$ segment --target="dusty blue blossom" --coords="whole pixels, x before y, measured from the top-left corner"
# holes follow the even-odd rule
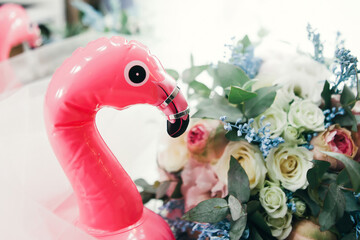
[[[321,41],[320,40],[320,34],[313,29],[312,28],[310,24],[308,24],[307,27],[308,35],[308,39],[311,40],[314,46],[314,54],[313,59],[318,62],[320,63],[324,63],[323,49],[323,45]]]
[[[226,122],[226,115],[219,118],[224,124],[224,130],[230,131],[236,129],[238,137],[242,137],[250,143],[255,143],[259,145],[260,150],[265,158],[269,153],[272,148],[276,148],[279,144],[284,143],[284,138],[280,137],[271,138],[270,131],[269,126],[270,128],[270,123],[262,124],[266,116],[261,116],[260,121],[260,128],[256,131],[252,126],[254,119],[249,119],[248,122],[242,123],[242,119],[239,119],[233,124],[229,122]]]
[[[356,234],[356,239],[358,239],[360,235],[360,212],[358,211],[351,213],[350,217],[351,219],[351,220],[355,226],[354,227]]]
[[[238,42],[237,44],[229,45],[224,45],[229,48],[231,52],[231,58],[230,56],[229,63],[230,63],[241,68],[248,76],[248,77],[252,79],[258,74],[262,61],[260,58],[254,56],[254,48],[252,45],[246,46],[245,47],[242,43]]]
[[[225,240],[230,239],[229,233],[230,231],[230,222],[226,219],[214,224],[207,223],[205,224],[201,223],[197,223],[193,228],[193,231],[199,231],[200,233],[198,237],[199,240],[204,240],[208,239],[213,240],[221,240],[219,239]]]
[[[323,113],[325,117],[324,124],[326,129],[327,128],[331,125],[334,124],[334,118],[339,115],[343,115],[345,114],[345,110],[341,107],[338,108],[334,107],[330,109],[327,109],[323,110]]]
[[[345,84],[351,88],[357,86],[358,77],[357,74],[359,72],[357,68],[357,63],[358,61],[356,57],[350,54],[350,50],[349,50],[342,48],[341,49],[337,49],[335,52],[335,58],[334,63],[335,63],[332,68],[332,72],[334,73],[336,77],[333,88],[337,94],[338,93],[339,93],[341,85]]]

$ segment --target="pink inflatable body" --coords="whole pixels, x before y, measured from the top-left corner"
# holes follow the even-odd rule
[[[40,28],[36,25],[32,25],[27,15],[25,10],[22,6],[15,4],[5,4],[0,7],[0,61],[6,60],[9,56],[11,48],[24,42],[28,42],[31,47],[35,47],[40,45],[41,43]]]
[[[55,73],[48,88],[45,101],[45,120],[49,138],[55,153],[72,185],[77,198],[80,214],[78,224],[88,232],[100,239],[114,240],[137,239],[169,240],[174,238],[166,222],[160,217],[143,206],[141,197],[135,185],[102,139],[95,125],[95,115],[101,107],[109,106],[120,110],[135,104],[150,104],[162,110],[168,118],[167,126],[169,135],[176,137],[180,135],[186,130],[189,120],[189,111],[187,103],[173,79],[165,72],[162,66],[155,56],[151,55],[147,47],[135,41],[128,42],[122,37],[112,37],[111,39],[101,38],[88,44],[85,48],[79,48],[62,65]],[[137,146],[140,152],[142,146]]]

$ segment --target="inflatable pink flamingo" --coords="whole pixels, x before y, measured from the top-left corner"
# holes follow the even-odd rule
[[[30,20],[26,13],[25,9],[21,6],[16,4],[5,4],[0,7],[0,61],[6,60],[9,56],[11,48],[24,42],[28,42],[31,48],[32,47],[40,46],[41,42],[40,30],[38,26],[30,23]]]
[[[150,104],[162,110],[168,118],[168,133],[173,137],[179,136],[186,130],[189,120],[189,111],[187,103],[173,79],[165,72],[162,66],[155,56],[151,55],[148,49],[140,43],[135,41],[128,42],[122,37],[112,37],[111,39],[101,38],[88,44],[85,48],[79,48],[63,64],[55,73],[46,93],[45,104],[45,119],[48,135],[54,151],[73,187],[79,207],[80,215],[78,224],[91,234],[100,239],[128,240],[132,239],[169,240],[174,239],[170,229],[163,219],[143,206],[141,197],[135,185],[102,139],[95,125],[95,116],[98,110],[105,106],[113,107],[120,110],[135,104]]]

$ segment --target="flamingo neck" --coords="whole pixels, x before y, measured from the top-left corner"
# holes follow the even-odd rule
[[[64,170],[72,185],[78,201],[80,216],[79,223],[91,229],[98,229],[106,231],[114,231],[131,225],[135,223],[141,218],[143,209],[141,197],[135,185],[103,140],[98,131],[95,124],[95,117],[97,110],[90,111],[73,106],[68,106],[60,109],[68,109],[62,113],[59,113],[60,118],[67,120],[53,125],[52,133],[50,138],[56,154]],[[60,114],[64,114],[63,118]]]

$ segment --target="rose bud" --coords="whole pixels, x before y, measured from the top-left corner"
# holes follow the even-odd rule
[[[192,126],[189,131],[187,135],[187,147],[189,152],[193,159],[203,163],[216,163],[221,156],[225,148],[228,141],[225,137],[225,131],[221,122],[217,120],[212,120],[204,119],[199,121]]]
[[[342,162],[321,152],[323,151],[327,151],[344,154],[349,157],[354,159],[357,152],[358,148],[355,144],[351,136],[351,132],[347,129],[343,128],[336,124],[331,126],[326,130],[321,133],[317,136],[312,139],[310,143],[315,147],[312,151],[314,154],[314,159],[319,160],[327,161],[331,164],[330,168],[334,170],[338,170],[339,171],[345,167]]]

